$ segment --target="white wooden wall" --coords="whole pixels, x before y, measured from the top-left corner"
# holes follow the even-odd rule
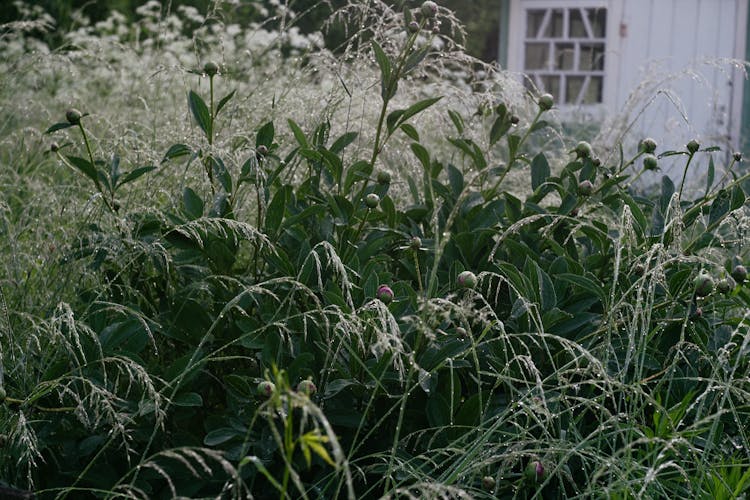
[[[608,116],[620,115],[623,124],[633,124],[624,139],[633,141],[645,136],[651,136],[664,146],[676,149],[682,147],[690,138],[697,138],[703,145],[716,144],[731,152],[738,144],[742,103],[743,73],[728,62],[731,58],[744,59],[748,0],[511,0],[509,39],[508,70],[522,72],[523,51],[524,7],[579,6],[607,6],[607,53],[605,61],[604,103],[601,107]],[[619,138],[614,134],[606,138],[607,142],[616,143]],[[600,116],[600,110],[590,108],[591,115]]]

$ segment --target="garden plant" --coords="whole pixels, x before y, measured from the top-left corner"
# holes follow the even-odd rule
[[[315,33],[300,33],[290,6],[253,2],[273,22],[245,27],[222,24],[220,10],[207,17],[188,7],[173,15],[151,1],[132,26],[117,19],[71,31],[63,48],[50,50],[35,38],[51,21],[29,7],[25,24],[6,25],[0,43],[2,112],[0,224],[3,258],[0,279],[0,483],[48,498],[741,498],[750,491],[750,323],[748,177],[741,156],[706,144],[660,145],[651,139],[605,149],[591,139],[557,133],[555,96],[526,90],[512,78],[470,59],[453,40],[461,29],[452,13],[430,0],[396,9],[382,2],[350,2],[330,17],[347,28],[347,43],[328,50]],[[664,161],[684,166],[682,179],[660,178],[655,189],[647,185]],[[471,63],[482,71],[460,74]]]

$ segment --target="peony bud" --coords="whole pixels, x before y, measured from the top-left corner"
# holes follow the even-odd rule
[[[377,290],[376,297],[380,300],[386,305],[392,302],[394,297],[394,293],[391,288],[387,285],[380,285]]]

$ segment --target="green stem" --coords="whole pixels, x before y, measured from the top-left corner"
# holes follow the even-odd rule
[[[403,49],[399,55],[395,71],[391,73],[390,78],[386,86],[385,95],[383,95],[383,104],[381,108],[376,131],[376,135],[369,164],[373,170],[378,156],[390,134],[383,139],[383,144],[380,143],[387,111],[392,95],[395,95],[394,88],[403,75],[402,72],[408,56],[415,43],[417,37],[427,22],[427,18],[423,18],[420,23],[419,29],[408,37]],[[368,176],[365,180],[354,201],[358,202],[362,197],[371,180]]]
[[[85,145],[90,162],[93,169],[98,173],[94,159],[91,147],[87,135],[83,126],[79,120],[78,126],[84,140]],[[113,213],[116,213],[112,202],[104,191],[98,179],[94,178],[94,182],[97,189],[102,196],[108,209]],[[60,157],[59,151],[57,156]],[[109,194],[113,196],[113,192]]]
[[[386,476],[386,485],[385,492],[389,492],[393,480],[392,475],[398,441],[399,441],[405,413],[406,405],[410,391],[407,391],[402,398],[398,419],[394,435]],[[405,382],[405,386],[408,390],[414,368],[414,364],[412,363]]]
[[[685,182],[687,173],[688,170],[691,162],[694,156],[694,153],[690,153],[687,163],[684,169],[682,178],[678,195],[678,200],[682,202],[682,195]]]
[[[519,151],[529,136],[532,130],[545,110],[540,108],[518,144],[516,150],[509,159],[507,167],[500,175],[494,186],[491,189],[490,193],[495,193],[504,179],[511,169],[517,159],[516,153]]]
[[[368,207],[364,217],[362,219],[355,233],[354,237],[351,241],[352,244],[356,249],[356,245],[359,240],[362,230],[368,218],[371,209]],[[343,253],[343,257],[344,262],[347,260],[349,252],[349,247],[342,248]],[[346,240],[344,235],[344,240],[343,242],[345,246]]]
[[[209,76],[210,82],[210,109],[209,107],[210,115],[210,122],[208,134],[208,141],[209,145],[213,145],[214,119],[215,121],[214,104],[214,82],[213,75]]]

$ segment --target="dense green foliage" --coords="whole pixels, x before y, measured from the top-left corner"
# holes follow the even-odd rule
[[[549,131],[555,103],[550,95],[496,101],[473,115],[454,109],[444,95],[426,95],[403,104],[416,72],[432,59],[432,2],[423,5],[396,15],[401,38],[371,39],[363,50],[378,73],[368,90],[378,112],[363,127],[335,122],[334,114],[311,125],[283,116],[265,117],[248,132],[242,105],[257,96],[242,86],[248,75],[210,60],[181,75],[188,88],[178,88],[191,134],[131,125],[122,136],[142,134],[160,148],[156,160],[139,148],[106,147],[107,129],[118,120],[139,120],[123,111],[101,128],[92,109],[57,111],[41,142],[3,145],[2,235],[10,258],[2,269],[1,347],[0,478],[16,487],[36,489],[40,497],[403,498],[609,497],[614,498],[737,498],[750,490],[750,290],[746,281],[748,179],[734,157],[718,179],[717,149],[694,143],[664,151],[651,141],[613,156],[577,140],[566,152],[537,146]],[[708,172],[700,189],[664,177],[656,194],[648,197],[634,187],[635,178],[671,159]],[[451,128],[432,127],[428,113],[439,113]],[[386,153],[396,148],[412,167],[408,170]],[[522,171],[523,188],[508,182]]]

